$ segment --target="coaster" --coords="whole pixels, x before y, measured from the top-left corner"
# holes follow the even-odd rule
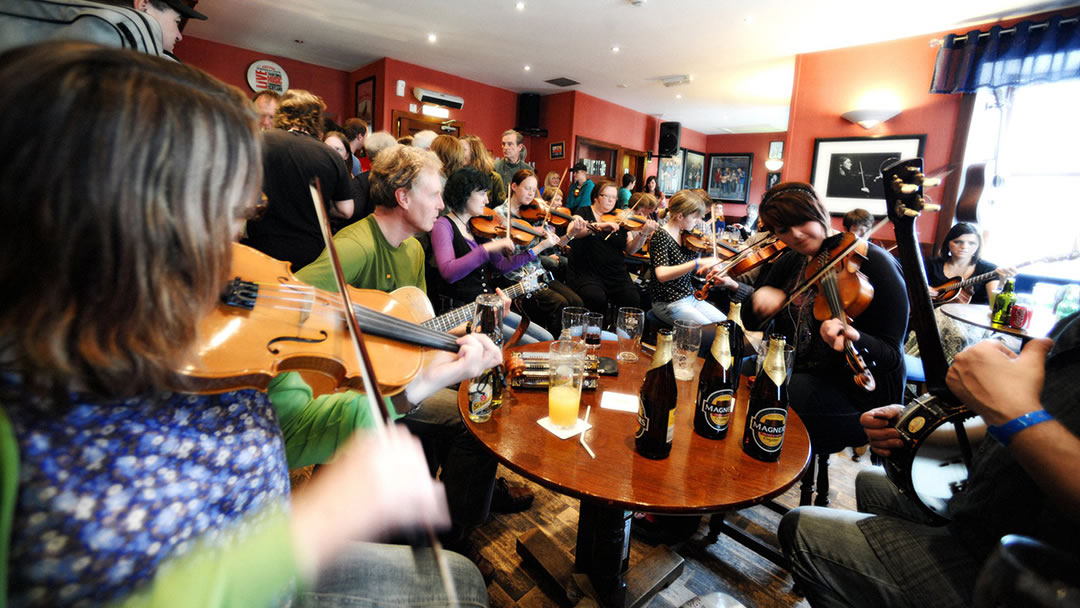
[[[537,421],[539,425],[561,439],[568,439],[593,427],[592,424],[584,422],[583,420],[577,419],[575,426],[569,429],[563,429],[555,427],[551,422],[549,417],[545,417]]]
[[[602,395],[600,406],[605,409],[610,409],[633,413],[637,413],[639,409],[639,397],[634,394],[628,394],[606,391]]]

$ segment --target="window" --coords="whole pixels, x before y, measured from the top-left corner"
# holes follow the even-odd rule
[[[1065,255],[1077,246],[1080,238],[1080,121],[1077,116],[1076,100],[1080,98],[1080,79],[994,90],[981,89],[977,94],[965,156],[967,164],[987,161],[987,184],[980,201],[980,214],[986,237],[982,257],[998,265],[1012,265],[1040,258]],[[1080,280],[1080,260],[1052,264],[1036,264],[1022,268],[1021,273],[1063,279]]]

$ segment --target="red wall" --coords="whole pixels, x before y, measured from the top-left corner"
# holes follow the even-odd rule
[[[185,36],[182,42],[177,45],[175,53],[180,60],[187,64],[201,68],[223,81],[238,87],[251,96],[255,94],[246,83],[247,66],[259,59],[269,59],[281,65],[288,75],[290,88],[305,89],[322,97],[327,105],[327,111],[339,122],[353,115],[347,112],[347,101],[353,97],[347,86],[349,77],[347,72],[193,37]]]
[[[815,138],[857,137],[926,134],[925,167],[931,172],[947,164],[951,154],[960,100],[958,95],[930,95],[928,91],[938,49],[929,47],[928,40],[941,35],[924,35],[900,40],[797,56],[782,179],[810,181]],[[903,110],[899,115],[868,130],[841,118],[840,114],[856,108],[862,96],[876,91],[885,91],[896,96]],[[932,214],[924,214],[917,222],[921,242],[934,241],[937,218]],[[876,234],[877,238],[893,239],[892,226],[886,226]],[[940,200],[944,188],[940,186],[926,190],[933,199]],[[834,225],[841,227],[840,217],[834,217]],[[955,173],[950,179],[960,178]]]
[[[462,109],[449,109],[449,117],[464,123],[463,133],[479,135],[490,149],[498,150],[502,132],[513,127],[516,121],[517,93],[435,70],[385,57],[376,62],[352,72],[348,77],[350,102],[355,104],[355,82],[372,75],[376,76],[376,129],[391,130],[392,110],[408,112],[410,104],[417,104],[417,114],[422,105],[413,94],[413,88],[419,87],[458,96],[465,100]],[[396,83],[399,79],[405,81],[405,96],[396,96]]]
[[[786,134],[782,132],[770,133],[739,134],[721,135],[707,135],[707,151],[708,155],[719,154],[738,154],[753,153],[751,180],[748,198],[749,203],[759,203],[766,189],[766,176],[767,172],[764,163],[768,156],[770,141],[783,141]],[[724,212],[726,216],[737,217],[746,215],[745,205],[724,203]]]
[[[540,181],[550,171],[555,171],[561,175],[573,161],[575,141],[575,106],[578,94],[575,90],[540,97],[540,126],[548,131],[548,137],[527,137],[526,142],[528,150],[527,160],[536,163],[536,172]],[[550,158],[550,144],[563,142],[564,158],[554,160]],[[566,191],[572,177],[568,171],[561,190]],[[500,155],[497,146],[495,156]]]

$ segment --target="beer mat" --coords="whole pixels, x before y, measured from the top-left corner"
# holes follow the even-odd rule
[[[552,424],[549,417],[545,417],[537,421],[539,425],[549,431],[560,439],[568,439],[593,427],[591,423],[587,423],[577,418],[575,426],[569,429],[564,429],[558,428]]]
[[[609,391],[605,391],[602,395],[600,404],[602,408],[615,410],[633,413],[637,413],[639,408],[639,397],[635,394],[626,394]]]

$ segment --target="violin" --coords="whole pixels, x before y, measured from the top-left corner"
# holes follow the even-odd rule
[[[770,237],[762,240],[755,244],[745,248],[727,260],[717,276],[718,278],[708,281],[700,288],[694,292],[695,298],[699,300],[707,299],[710,289],[718,284],[719,278],[724,276],[737,277],[756,268],[774,258],[787,248],[786,244],[775,237]]]
[[[313,370],[333,378],[339,387],[363,390],[359,361],[346,326],[340,296],[303,283],[291,274],[288,262],[279,261],[249,247],[234,242],[231,274],[236,278],[230,281],[217,306],[198,323],[196,346],[178,369],[185,390],[203,393],[214,393],[245,388],[265,389],[273,377],[286,371]],[[354,311],[364,333],[380,389],[390,395],[403,389],[427,363],[433,349],[457,352],[459,348],[453,335],[420,326],[426,313],[410,295],[347,287],[354,302]],[[422,305],[430,306],[425,297]]]
[[[541,221],[547,222],[557,227],[562,227],[574,219],[571,210],[565,207],[548,206],[548,211],[542,211],[538,199],[526,205],[520,206],[518,212],[521,217],[530,222]]]
[[[681,235],[682,237],[682,244],[687,248],[698,253],[714,255],[719,258],[729,259],[738,254],[725,245],[719,243],[711,236],[692,231],[684,230]]]
[[[633,214],[631,209],[619,209],[609,214],[603,214],[601,221],[616,223],[631,231],[639,231],[649,219],[644,216]]]
[[[507,236],[507,222],[501,218],[490,208],[485,208],[481,215],[472,217],[469,221],[470,227],[476,235],[486,239],[500,238]],[[524,246],[529,244],[536,238],[546,238],[546,233],[534,227],[524,220],[515,218],[510,222],[510,237],[516,244]]]
[[[814,317],[821,321],[833,318],[839,319],[845,326],[867,309],[873,298],[874,288],[865,275],[860,270],[861,264],[867,260],[868,242],[846,231],[831,249],[821,251],[808,262],[804,275],[804,281],[808,284],[817,284],[819,294],[814,303]],[[848,365],[854,373],[854,383],[868,392],[875,390],[876,383],[866,361],[846,336],[844,342],[844,351]]]

